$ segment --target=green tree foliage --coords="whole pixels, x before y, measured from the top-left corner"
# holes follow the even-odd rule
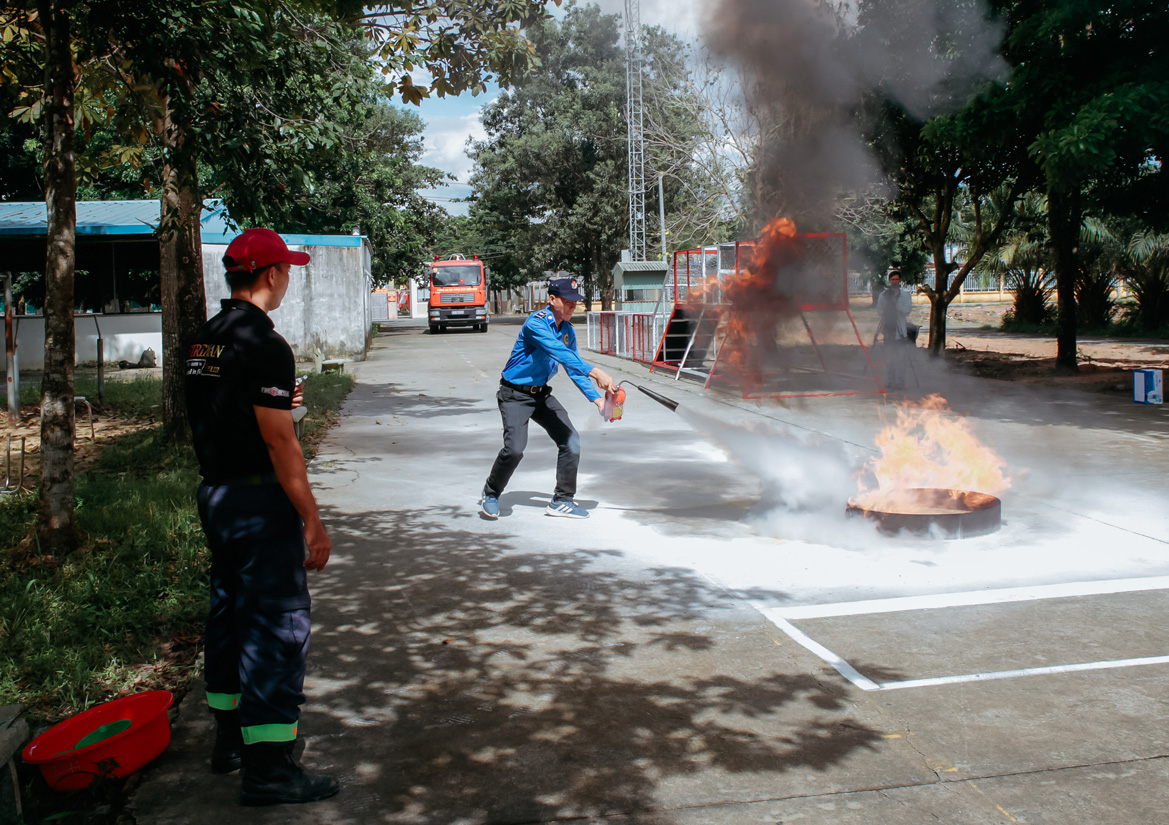
[[[1009,91],[1014,114],[1027,135],[1026,145],[1040,170],[1047,195],[1049,229],[1054,251],[1058,301],[1058,366],[1065,370],[1076,370],[1077,282],[1083,272],[1076,249],[1090,205],[1105,200],[1133,202],[1154,193],[1163,210],[1169,183],[1164,165],[1169,147],[1169,51],[1164,44],[1169,21],[1169,6],[1159,0],[1004,0],[999,4],[1010,25],[1005,54],[1013,68]],[[1080,283],[1080,293],[1100,296],[1098,270],[1092,272],[1093,283]]]
[[[1046,229],[1046,198],[1034,191],[1025,194],[1016,207],[1014,219],[992,254],[985,256],[977,268],[979,272],[1002,279],[1004,286],[1014,292],[1014,305],[1004,318],[1004,326],[1031,329],[1050,322],[1052,314],[1050,299],[1053,288],[1050,251]]]
[[[31,39],[29,10],[6,5],[0,13],[0,101],[0,117],[26,105],[23,98],[25,81],[44,71],[43,54],[40,44]],[[0,201],[35,201],[43,198],[43,163],[38,162],[37,154],[42,148],[37,124],[28,118],[22,120],[12,117],[0,122]]]
[[[200,160],[214,156],[215,185],[237,218],[266,221],[283,201],[309,185],[309,169],[316,158],[338,146],[340,128],[328,112],[360,101],[361,79],[370,75],[362,59],[367,53],[359,37],[327,18],[314,16],[308,4],[211,0],[198,4],[175,4],[158,0],[91,0],[103,28],[92,33],[118,44],[118,60],[110,65],[116,80],[109,88],[120,97],[112,116],[132,146],[157,141],[164,162],[156,184],[163,206],[160,226],[164,380],[163,423],[169,436],[179,442],[190,438],[182,396],[182,347],[206,317],[199,222],[205,190],[200,181]]]
[[[846,235],[850,270],[869,273],[874,283],[885,283],[885,274],[890,267],[897,266],[904,284],[919,284],[923,282],[928,257],[920,241],[912,231],[917,219],[896,201],[890,201],[881,194],[875,186],[866,192],[844,192],[836,203],[835,222]]]
[[[337,3],[347,22],[360,24],[369,32],[385,73],[396,76],[396,88],[403,102],[415,104],[432,94],[442,97],[468,90],[478,95],[493,81],[505,87],[525,77],[540,65],[538,50],[524,35],[524,29],[536,27],[548,18],[546,8],[548,0],[496,0],[490,3],[479,0],[402,0],[392,3],[363,4],[354,0],[342,0]],[[429,74],[429,82],[420,82],[415,73]],[[558,7],[562,0],[552,0]]]
[[[20,91],[12,115],[31,124],[47,116],[45,193],[50,202],[51,268],[60,286],[46,292],[46,305],[66,307],[64,326],[47,337],[45,386],[71,410],[72,258],[75,218],[74,127],[87,131],[96,120],[109,118],[121,140],[107,147],[121,165],[140,165],[154,148],[163,164],[156,183],[163,204],[161,280],[164,351],[163,421],[171,439],[189,438],[182,402],[182,343],[206,316],[198,222],[204,193],[199,162],[214,156],[212,185],[238,217],[269,221],[305,191],[311,191],[320,151],[344,146],[346,119],[330,117],[330,107],[356,105],[367,87],[369,48],[362,34],[374,38],[387,73],[399,72],[398,89],[406,101],[473,88],[495,75],[504,83],[535,64],[534,51],[517,27],[545,16],[543,0],[517,0],[483,5],[475,0],[384,4],[371,11],[350,0],[213,0],[192,4],[145,0],[44,0],[6,3],[0,10],[0,28],[4,41],[0,78]],[[61,465],[57,514],[42,518],[45,531],[68,526],[72,509],[72,466]],[[70,449],[74,435],[71,414],[55,422],[54,439]],[[429,86],[416,86],[408,72],[425,68],[435,79]],[[39,66],[54,66],[55,73],[34,71]]]
[[[348,78],[343,96],[329,90],[308,108],[315,134],[309,136],[297,121],[282,130],[238,122],[238,109],[256,107],[242,96],[256,91],[225,90],[221,84],[203,84],[199,90],[200,106],[206,113],[195,129],[206,145],[199,153],[198,190],[228,199],[232,216],[244,225],[268,223],[286,232],[345,234],[356,226],[369,236],[373,250],[373,276],[378,285],[403,277],[425,254],[443,215],[416,192],[440,182],[443,173],[418,165],[423,125],[417,114],[386,102],[393,89],[385,86],[370,67],[362,33],[335,28],[333,42],[349,65],[311,64],[301,59],[294,68],[293,92],[302,97],[303,86],[319,85],[334,72]],[[166,153],[161,140],[137,145],[127,123],[99,122],[78,136],[79,195],[80,199],[132,199],[162,192],[166,183]],[[13,187],[37,185],[32,170],[43,163],[43,152],[31,143],[9,158],[10,180]],[[158,285],[143,285],[142,293],[158,302]],[[291,122],[295,110],[284,101],[282,107]],[[309,55],[326,56],[327,49],[310,48]],[[317,137],[311,150],[295,145]],[[114,93],[105,93],[112,105],[118,101]],[[323,134],[318,120],[328,125],[329,134]],[[343,47],[338,34],[353,41]],[[240,141],[240,133],[250,134],[251,141]],[[291,59],[287,50],[277,52],[286,60]],[[41,197],[36,189],[28,197]]]
[[[1081,221],[1074,259],[1076,269],[1073,279],[1076,328],[1104,332],[1112,322],[1117,308],[1114,296],[1118,281],[1118,266],[1125,253],[1124,244],[1109,221],[1093,216],[1085,216]],[[1050,257],[1053,262],[1059,261],[1056,249]],[[1058,290],[1058,274],[1055,275]]]
[[[1157,233],[1148,229],[1139,229],[1129,237],[1119,269],[1121,276],[1132,292],[1137,302],[1132,325],[1146,334],[1164,333],[1169,325],[1169,233]]]
[[[1114,295],[1117,287],[1125,286],[1131,298],[1126,314],[1121,320],[1121,326],[1126,333],[1152,335],[1162,332],[1169,321],[1169,233],[1159,233],[1137,218],[1109,216],[1104,219],[1089,215],[1084,221],[1076,249],[1077,272],[1075,282],[1077,327],[1097,331],[1105,330],[1113,322],[1118,306]]]
[[[492,240],[484,230],[483,223],[469,216],[449,216],[439,225],[433,242],[424,261],[434,256],[445,259],[453,255],[460,254],[468,258],[476,255],[490,266],[492,262],[503,258],[506,253],[502,248],[492,245]],[[414,274],[420,285],[427,285],[429,276],[426,267],[419,267]],[[492,287],[496,282],[492,277]]]
[[[625,230],[624,60],[618,45],[617,18],[602,14],[593,6],[581,8],[570,3],[563,21],[546,21],[529,34],[543,65],[539,73],[523,79],[484,110],[482,118],[488,139],[475,144],[470,153],[476,165],[471,181],[475,199],[471,209],[472,220],[482,228],[493,246],[506,252],[492,266],[497,289],[517,285],[539,278],[545,270],[573,269],[587,282],[602,282],[613,264]]]
[[[977,11],[957,4],[945,6],[950,15],[931,37],[924,37],[915,22],[921,6],[904,0],[885,0],[862,7],[855,47],[864,50],[886,49],[893,59],[866,103],[870,143],[896,190],[895,201],[907,218],[908,228],[932,258],[933,274],[923,289],[930,300],[930,353],[938,356],[946,345],[946,309],[957,296],[966,277],[997,244],[1013,215],[1015,200],[1025,188],[1025,158],[1004,85],[987,80],[1002,67],[987,59],[987,41],[996,31]],[[965,224],[965,259],[956,262],[946,256],[960,222]],[[914,81],[918,72],[934,80],[926,85]]]
[[[627,238],[627,201],[626,84],[624,55],[620,46],[617,17],[601,14],[597,7],[569,4],[563,21],[548,21],[529,33],[543,66],[540,72],[525,79],[484,110],[483,122],[488,138],[475,144],[470,153],[476,165],[471,182],[475,194],[470,216],[496,257],[491,260],[496,287],[516,286],[539,277],[547,270],[569,270],[600,290],[604,308],[612,307],[611,271]],[[682,51],[678,41],[656,32],[645,41],[653,50]],[[670,190],[676,196],[679,187],[672,183]],[[654,51],[648,59],[653,72]]]
[[[376,285],[401,283],[418,274],[420,262],[425,260],[446,218],[443,211],[419,195],[417,191],[438,185],[444,177],[441,171],[416,164],[422,152],[421,135],[424,126],[417,113],[390,105],[377,98],[348,113],[342,138],[343,151],[332,153],[310,172],[310,186],[304,194],[285,208],[280,219],[281,231],[326,234],[345,234],[358,227],[369,239],[373,250],[373,278]]]

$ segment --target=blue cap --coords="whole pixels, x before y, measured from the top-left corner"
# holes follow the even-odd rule
[[[576,302],[584,300],[584,297],[578,289],[578,281],[574,278],[563,278],[563,279],[550,280],[548,289],[549,295],[555,295],[565,300]]]

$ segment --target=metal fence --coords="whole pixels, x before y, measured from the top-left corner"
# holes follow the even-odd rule
[[[662,338],[666,318],[654,313],[614,311],[591,311],[586,314],[586,345],[589,350],[604,354],[648,363],[653,361],[658,345]]]
[[[962,292],[1002,292],[1004,287],[1002,276],[975,270],[968,274],[962,285]]]

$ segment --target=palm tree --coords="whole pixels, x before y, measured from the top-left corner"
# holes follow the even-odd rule
[[[1145,331],[1157,332],[1169,321],[1169,233],[1157,233],[1147,228],[1135,232],[1130,238],[1118,267],[1120,275],[1136,299],[1136,320]]]
[[[1014,305],[1003,321],[1039,326],[1051,320],[1054,314],[1050,299],[1054,287],[1045,220],[1047,204],[1045,195],[1037,192],[1029,192],[1015,206],[1015,221],[995,249],[982,260],[977,268],[980,274],[996,278],[1001,277],[1006,288],[1014,292]]]
[[[1124,256],[1123,233],[1117,230],[1115,222],[1100,217],[1088,216],[1084,220],[1080,230],[1077,258],[1078,269],[1074,287],[1078,328],[1103,330],[1111,323],[1116,307],[1114,294],[1118,281],[1118,267]]]

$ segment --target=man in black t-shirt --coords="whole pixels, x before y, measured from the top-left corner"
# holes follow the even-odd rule
[[[294,354],[267,314],[279,306],[287,290],[291,266],[308,264],[308,254],[290,251],[278,234],[268,229],[250,229],[231,241],[224,259],[231,298],[222,301],[222,310],[205,323],[187,346],[185,396],[203,482],[198,491],[199,514],[211,551],[211,603],[206,632],[205,663],[208,702],[218,722],[211,770],[222,774],[243,767],[241,802],[250,805],[314,801],[334,795],[340,787],[333,777],[304,772],[293,760],[310,632],[310,603],[306,571],[324,569],[332,548],[310,489],[304,459],[294,431],[291,410],[300,405],[303,389],[296,384]]]

